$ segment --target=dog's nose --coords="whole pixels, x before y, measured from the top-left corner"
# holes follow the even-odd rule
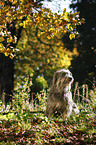
[[[72,77],[69,77],[70,82],[72,79]]]
[[[67,83],[68,81],[68,83],[72,81],[72,79],[73,78],[69,77]]]

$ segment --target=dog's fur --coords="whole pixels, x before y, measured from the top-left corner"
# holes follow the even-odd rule
[[[72,84],[74,80],[71,72],[67,69],[62,69],[62,70],[55,72],[53,78],[53,83],[48,97],[46,110],[45,114],[46,116],[50,116],[55,113],[58,112],[58,113],[63,115],[64,119],[65,118],[67,114],[68,118],[70,116],[72,112],[79,113],[79,111],[77,105],[73,102],[72,97],[71,88],[71,84]]]

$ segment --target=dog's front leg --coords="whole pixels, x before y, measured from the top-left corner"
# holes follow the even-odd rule
[[[67,116],[69,117],[71,115],[73,107],[71,106],[73,106],[72,103],[72,101],[70,105],[68,105],[67,110]]]
[[[49,116],[48,117],[52,115],[54,112],[54,108],[51,108],[54,106],[47,105],[45,113],[45,116]]]

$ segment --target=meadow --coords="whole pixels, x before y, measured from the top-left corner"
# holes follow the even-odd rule
[[[77,100],[78,107],[81,113],[77,114],[78,115],[73,114],[68,118],[65,119],[67,120],[63,120],[62,116],[53,116],[49,118],[43,115],[46,108],[47,97],[49,92],[49,90],[43,90],[39,93],[37,93],[36,98],[37,99],[33,99],[33,95],[31,95],[31,101],[29,101],[30,97],[30,85],[27,80],[26,80],[23,86],[21,88],[20,85],[22,85],[18,83],[17,87],[15,89],[12,102],[5,105],[1,99],[0,104],[0,145],[48,145],[68,145],[66,144],[73,145],[85,145],[83,144],[90,145],[95,145],[96,143],[96,94],[96,90],[94,89],[90,91],[88,89],[87,85],[84,85],[80,87],[76,83],[73,95],[73,99]],[[80,101],[81,96],[83,99]]]

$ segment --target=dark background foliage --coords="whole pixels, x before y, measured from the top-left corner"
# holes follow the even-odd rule
[[[96,76],[96,0],[72,0],[72,4],[69,6],[72,8],[76,11],[79,11],[80,13],[80,17],[83,17],[85,19],[85,23],[80,26],[77,27],[77,29],[80,34],[80,36],[78,40],[76,40],[77,44],[78,51],[79,53],[78,57],[77,57],[72,60],[71,70],[74,76],[75,80],[76,81],[77,81],[81,84],[86,83],[91,87],[94,80]]]

